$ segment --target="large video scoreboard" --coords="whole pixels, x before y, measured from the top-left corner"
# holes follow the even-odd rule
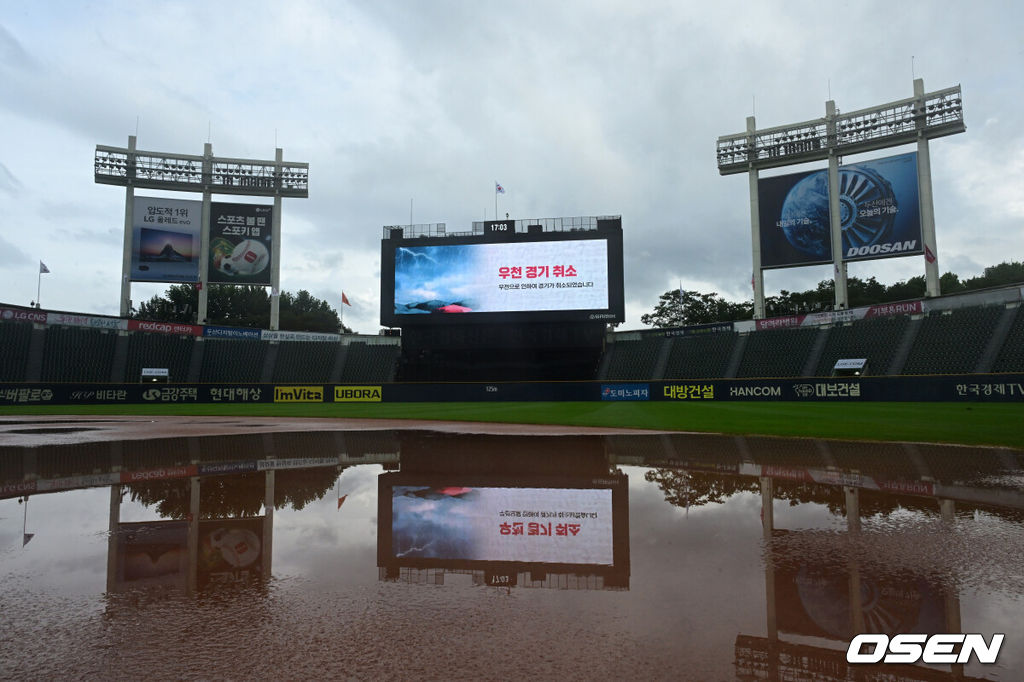
[[[486,224],[484,234],[461,236],[404,236],[382,239],[381,264],[381,324],[387,326],[514,322],[589,321],[620,322],[624,320],[621,219],[597,219],[597,229],[515,232],[513,221]]]

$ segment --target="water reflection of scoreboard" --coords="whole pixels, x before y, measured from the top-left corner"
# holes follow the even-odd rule
[[[628,527],[628,491],[626,475],[619,473],[596,479],[571,479],[546,477],[496,477],[452,480],[451,476],[391,473],[379,477],[378,566],[396,570],[401,567],[459,570],[483,570],[496,586],[513,586],[517,572],[530,571],[535,574],[562,573],[603,576],[606,585],[628,586],[629,564]]]

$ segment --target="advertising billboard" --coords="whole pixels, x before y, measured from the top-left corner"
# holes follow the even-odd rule
[[[210,282],[245,285],[271,285],[272,241],[272,219],[273,207],[269,205],[213,202],[211,206],[210,227],[210,249],[208,277]]]
[[[196,282],[199,278],[199,257],[202,216],[202,205],[201,201],[168,199],[151,197],[135,197],[133,206],[132,239],[130,272],[132,281],[167,282]]]
[[[392,491],[391,556],[410,559],[423,559],[599,565],[612,566],[613,560],[612,489],[503,488],[456,486],[393,486]]]
[[[441,238],[427,239],[384,240],[382,245],[381,323],[391,326],[424,324],[505,321],[586,320],[619,321],[623,320],[621,233],[594,233],[590,237],[561,232],[557,237],[510,235],[498,241],[493,238],[461,241]]]
[[[839,170],[840,205],[844,262],[923,254],[919,209],[916,152],[901,155],[841,166]],[[828,263],[833,259],[830,235],[827,169],[759,179],[758,195],[762,268],[777,268]]]

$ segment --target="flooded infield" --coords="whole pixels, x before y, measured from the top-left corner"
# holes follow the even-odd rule
[[[1024,659],[1024,453],[1015,450],[674,434],[514,435],[425,430],[245,431],[246,420],[223,420],[220,435],[117,440],[100,422],[65,421],[56,432],[54,422],[8,422],[0,435],[0,656],[6,677],[251,678],[592,678],[612,676],[700,680],[1021,679]],[[1006,633],[996,664],[854,666],[845,662],[852,635],[866,633]]]

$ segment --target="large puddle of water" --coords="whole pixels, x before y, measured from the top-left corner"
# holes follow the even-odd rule
[[[0,447],[0,656],[5,677],[254,678],[644,678],[709,680],[1022,679],[1024,656],[1024,453],[1013,450],[709,436],[492,436],[410,431],[349,432],[200,437],[33,447]],[[863,633],[1006,633],[996,664],[852,666],[844,662],[850,638]]]

